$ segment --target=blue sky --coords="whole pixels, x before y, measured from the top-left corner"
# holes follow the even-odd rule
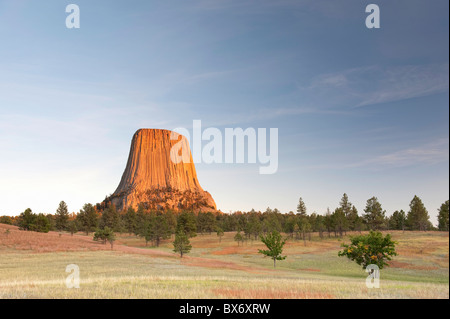
[[[449,41],[448,1],[374,1],[381,9],[381,29],[367,29],[365,8],[370,2],[351,0],[337,1],[301,0],[131,1],[0,1],[0,214],[17,215],[29,206],[36,212],[54,213],[60,200],[66,200],[71,211],[78,211],[85,202],[97,203],[115,190],[125,167],[132,135],[139,128],[191,128],[193,120],[202,120],[203,127],[279,128],[279,171],[272,175],[259,175],[257,164],[197,164],[197,171],[202,187],[211,193],[222,211],[277,208],[284,212],[295,210],[298,198],[303,196],[309,212],[324,213],[328,207],[335,209],[344,191],[362,214],[367,199],[377,195],[388,215],[398,208],[406,210],[414,194],[422,198],[434,222],[439,205],[449,198]],[[67,29],[65,8],[70,2],[79,5],[81,12],[81,29]]]

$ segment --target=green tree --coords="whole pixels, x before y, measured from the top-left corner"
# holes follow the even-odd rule
[[[173,243],[174,249],[173,251],[176,252],[180,253],[180,257],[182,258],[184,254],[189,253],[192,248],[191,243],[190,245],[189,237],[183,231],[179,230],[175,235],[175,239]]]
[[[364,221],[362,217],[358,216],[357,217],[355,220],[354,225],[354,229],[355,231],[359,231],[361,233],[362,229],[363,231],[364,225]]]
[[[147,223],[146,225],[147,219],[145,209],[143,204],[142,203],[138,205],[138,209],[136,215],[136,222],[135,235],[140,236],[145,236],[145,234],[147,230]]]
[[[349,201],[348,196],[346,193],[344,193],[342,199],[341,197],[340,206],[347,219],[350,214],[352,210],[352,203]]]
[[[373,197],[368,200],[367,201],[366,206],[364,210],[365,212],[364,219],[370,230],[379,230],[383,228],[385,219],[385,212],[382,208],[381,204],[376,197]]]
[[[222,228],[218,227],[216,229],[217,236],[219,237],[219,243],[221,242],[221,238],[224,236],[224,232]]]
[[[46,215],[46,216],[50,224],[50,229],[51,231],[56,229],[56,220],[55,215],[49,214]]]
[[[407,221],[408,225],[411,230],[416,230],[425,231],[432,228],[431,221],[430,223],[429,218],[428,212],[425,207],[422,201],[418,196],[414,196],[414,197],[410,203],[410,209],[407,215]]]
[[[196,225],[197,223],[197,232],[203,235],[204,232],[206,228],[206,224],[207,222],[206,218],[206,214],[201,212],[199,212],[197,216],[197,220]]]
[[[348,225],[349,229],[353,231],[358,230],[357,228],[359,227],[359,218],[358,211],[355,206],[352,206],[352,207],[346,217],[348,221]]]
[[[113,249],[113,245],[116,238],[114,231],[110,227],[106,226],[102,229],[98,229],[94,234],[94,238],[92,238],[96,241],[100,241],[99,240],[103,242],[103,244],[106,244],[106,242],[109,242],[111,246],[111,249]]]
[[[331,215],[332,223],[334,227],[335,237],[337,237],[337,233],[339,233],[340,237],[342,237],[344,232],[348,231],[348,221],[342,208],[340,207],[335,209],[334,213]]]
[[[111,205],[105,209],[102,213],[99,224],[102,229],[106,227],[108,227],[114,231],[117,232],[121,232],[122,228],[120,214],[116,209],[115,205]]]
[[[84,231],[88,236],[90,232],[94,232],[98,226],[98,220],[97,213],[94,206],[91,204],[87,203],[82,208],[77,216],[78,224],[80,226],[80,230]]]
[[[278,231],[273,231],[265,236],[261,236],[261,241],[265,244],[268,249],[266,250],[258,250],[258,252],[273,259],[274,267],[275,269],[276,265],[276,260],[282,260],[286,259],[286,256],[282,256],[283,246],[284,246],[286,241],[285,239],[283,240],[281,235]]]
[[[293,238],[294,233],[294,229],[297,222],[296,216],[291,212],[289,212],[293,214],[289,214],[285,221],[283,228],[283,231],[288,234],[290,238]]]
[[[297,223],[299,227],[299,231],[301,232],[303,241],[304,241],[304,245],[306,245],[306,235],[310,233],[311,229],[311,226],[308,220],[307,216],[300,215],[299,217],[298,215],[298,221]]]
[[[390,218],[389,223],[390,221],[390,228],[394,230],[405,230],[406,220],[406,215],[404,211],[402,210],[398,211],[398,210],[394,212]]]
[[[205,228],[204,230],[210,234],[216,229],[216,219],[213,213],[209,212],[207,213],[206,214],[206,221]]]
[[[264,216],[264,222],[263,229],[265,233],[274,231],[278,231],[278,232],[282,231],[282,228],[281,223],[279,217],[283,218],[277,209],[272,210],[268,207],[263,216]]]
[[[316,220],[315,218],[314,229],[315,231],[319,232],[319,236],[322,240],[323,236],[323,233],[325,230],[326,229],[325,224],[325,217],[321,215],[317,215]]]
[[[0,216],[0,224],[2,224],[13,225],[13,221],[11,217],[7,216]]]
[[[261,233],[262,231],[262,226],[259,218],[256,212],[251,212],[250,215],[248,225],[249,223],[249,232],[251,233],[255,240],[256,240]]]
[[[47,217],[43,214],[38,214],[35,218],[30,230],[32,230],[37,232],[48,233],[50,230],[51,226],[50,222]]]
[[[57,209],[55,217],[56,227],[58,231],[66,230],[68,228],[69,214],[67,204],[63,201],[61,201]]]
[[[307,209],[305,204],[301,196],[299,199],[299,202],[297,206],[297,210],[298,214],[302,216],[306,216],[307,214]]]
[[[234,237],[234,240],[238,243],[238,247],[241,241],[242,243],[244,242],[244,238],[241,233],[239,230]]]
[[[324,218],[324,222],[325,228],[326,228],[328,233],[328,237],[331,237],[331,232],[334,228],[335,230],[334,224],[333,217],[331,213],[329,208],[327,208],[327,211]]]
[[[438,217],[438,229],[441,231],[449,231],[449,200],[446,201],[446,202],[442,204],[439,210]]]
[[[155,242],[156,247],[159,247],[161,240],[170,238],[171,233],[169,227],[168,223],[163,215],[159,215],[157,216],[152,216],[149,221],[148,226],[148,232],[146,240],[149,239]]]
[[[36,218],[36,216],[29,207],[26,210],[19,215],[18,220],[18,225],[20,230],[31,230],[31,228],[32,228]]]
[[[210,234],[214,231],[216,225],[216,221],[215,216],[211,212],[205,213],[199,212],[197,218],[197,226],[198,230],[202,235],[205,231],[206,232]]]
[[[342,244],[343,250],[338,252],[338,256],[345,256],[351,260],[354,261],[365,269],[368,265],[373,264],[377,265],[381,269],[385,266],[389,266],[387,262],[388,261],[392,260],[393,256],[397,255],[395,248],[396,242],[392,241],[390,236],[388,233],[384,238],[381,232],[370,231],[369,235],[361,235],[349,238],[351,242],[349,245],[345,244]]]
[[[196,233],[197,229],[196,219],[193,213],[189,212],[183,212],[178,216],[177,220],[177,224],[176,231],[177,233],[181,232],[185,234],[190,238],[194,237],[198,234]]]
[[[125,215],[124,216],[124,224],[126,229],[128,233],[133,234],[136,232],[137,224],[137,218],[136,211],[131,207],[129,207]]]
[[[104,244],[106,244],[106,237],[105,237],[103,229],[97,229],[95,233],[94,232],[93,240],[96,241],[100,241]]]
[[[70,222],[69,220],[68,227],[68,231],[72,234],[70,235],[74,236],[72,235],[78,231],[78,228],[76,220],[71,220]]]
[[[177,218],[174,212],[175,211],[169,210],[165,212],[165,217],[168,224],[169,228],[171,234],[175,234],[176,230],[177,220]]]

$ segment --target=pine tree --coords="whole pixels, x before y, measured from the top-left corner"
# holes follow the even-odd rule
[[[350,215],[352,208],[352,203],[349,201],[348,196],[345,192],[342,197],[340,203],[340,208],[341,206],[342,210],[346,217],[347,217]]]
[[[332,221],[333,226],[334,225],[335,236],[336,238],[338,232],[341,238],[342,237],[344,232],[348,231],[348,221],[344,213],[343,209],[340,206],[338,209],[337,207],[331,217]]]
[[[324,218],[324,224],[326,228],[328,233],[328,237],[331,237],[331,232],[333,228],[334,230],[333,220],[332,215],[329,208],[327,208],[327,211]]]
[[[195,237],[197,234],[197,224],[195,216],[192,213],[188,212],[183,212],[178,216],[177,221],[176,231],[177,233],[181,232],[188,236],[190,238]]]
[[[241,233],[240,232],[239,230],[235,236],[234,235],[234,240],[238,243],[238,247],[241,241],[243,244],[244,240],[244,239]]]
[[[439,210],[438,217],[438,229],[441,231],[449,231],[449,200],[446,201],[446,202],[442,204]]]
[[[128,233],[133,234],[136,232],[137,222],[137,218],[136,211],[131,207],[129,207],[124,217],[124,221],[125,227]]]
[[[358,230],[360,230],[360,221],[358,220],[359,218],[358,211],[355,206],[352,206],[349,213],[346,215],[348,222],[349,229],[353,231]]]
[[[48,233],[50,230],[51,225],[48,219],[43,213],[37,215],[33,224],[30,229],[37,232]]]
[[[385,219],[385,212],[382,208],[381,204],[376,197],[373,197],[368,200],[367,199],[366,207],[364,210],[365,212],[364,219],[368,226],[370,230],[378,230],[383,228]]]
[[[81,212],[77,215],[78,225],[79,223],[81,229],[80,230],[84,231],[88,236],[90,232],[94,232],[98,226],[98,220],[97,213],[94,206],[88,203],[83,206],[83,208],[79,211]]]
[[[221,238],[224,236],[224,232],[222,228],[218,227],[216,229],[217,236],[219,237],[219,243],[221,242]]]
[[[418,196],[414,196],[410,204],[410,209],[407,216],[407,223],[411,230],[416,230],[425,231],[428,229],[432,228],[429,218],[428,212],[425,207],[422,201]]]
[[[249,230],[252,235],[253,235],[255,240],[257,239],[260,234],[262,230],[262,226],[259,218],[256,213],[249,213],[251,214],[249,220]]]
[[[74,236],[72,235],[78,231],[77,223],[76,220],[72,220],[70,221],[69,221],[68,225],[68,229],[72,236]]]
[[[158,247],[159,247],[161,240],[170,238],[171,233],[168,224],[163,215],[158,215],[160,216],[151,216],[148,225],[148,231],[146,235],[146,241],[153,240],[157,248]]]
[[[307,209],[305,204],[302,198],[300,196],[299,201],[299,202],[297,206],[297,210],[298,214],[302,216],[306,216],[307,214]]]
[[[144,204],[140,204],[139,203],[138,208],[136,215],[136,222],[135,235],[138,236],[145,236],[146,230],[147,232],[146,226],[146,222],[147,220],[144,206],[142,205]]]
[[[98,229],[94,234],[94,241],[96,241],[101,240],[103,244],[106,244],[106,242],[109,242],[111,246],[111,251],[113,248],[113,244],[116,239],[116,237],[114,231],[110,227],[106,226],[102,229]]]
[[[325,217],[321,215],[318,215],[315,221],[315,225],[314,226],[315,230],[319,232],[319,236],[322,240],[323,236],[323,233],[325,229]]]
[[[390,228],[394,230],[404,230],[406,225],[406,215],[404,211],[402,210],[398,211],[395,211],[390,218]]]
[[[65,230],[68,228],[69,214],[67,204],[63,201],[61,201],[58,208],[56,212],[55,220],[56,224],[56,229],[59,231]]]
[[[28,209],[27,209],[19,215],[18,220],[18,225],[20,230],[33,230],[30,228],[32,228],[36,218],[36,216],[29,207]]]
[[[100,220],[100,227],[103,228],[108,227],[114,231],[117,232],[121,232],[122,228],[120,214],[116,209],[114,205],[111,205],[103,211]]]
[[[173,251],[176,252],[180,253],[180,257],[182,258],[184,254],[189,253],[192,248],[188,236],[182,231],[178,231],[176,234],[175,239],[173,243],[174,249]]]

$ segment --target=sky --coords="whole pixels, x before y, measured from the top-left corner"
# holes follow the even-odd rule
[[[132,136],[140,128],[192,128],[193,120],[202,120],[202,128],[278,128],[278,172],[261,176],[258,164],[196,163],[197,174],[203,189],[209,191],[223,212],[277,208],[283,212],[295,211],[300,196],[305,201],[308,211],[322,214],[337,207],[344,191],[362,215],[367,200],[376,195],[388,215],[401,208],[407,212],[414,194],[422,199],[435,225],[439,206],[449,198],[449,3],[445,0],[374,0],[370,2],[355,0],[258,0],[123,1],[85,0],[60,1],[0,0],[0,215],[17,215],[29,207],[36,213],[54,213],[63,199],[74,213],[86,203],[97,203],[116,190],[126,165]],[[380,7],[380,29],[367,29],[365,8],[371,2]],[[72,2],[80,7],[80,29],[67,29],[65,8]]]

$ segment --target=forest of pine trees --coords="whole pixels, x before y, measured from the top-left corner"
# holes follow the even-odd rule
[[[47,232],[51,230],[64,231],[74,233],[79,231],[88,234],[107,227],[117,233],[129,233],[145,238],[146,242],[154,246],[159,246],[161,240],[167,239],[181,231],[189,237],[193,237],[197,235],[216,233],[220,236],[225,232],[235,231],[239,233],[243,240],[254,240],[273,231],[283,232],[290,238],[300,240],[310,240],[312,231],[322,237],[341,237],[349,231],[380,230],[415,230],[424,231],[435,230],[448,231],[449,207],[448,201],[442,204],[438,211],[438,227],[432,225],[429,214],[422,201],[418,196],[414,196],[410,203],[408,211],[398,210],[388,216],[376,196],[368,199],[364,210],[360,213],[350,200],[347,194],[343,194],[338,206],[333,211],[329,209],[321,215],[315,212],[308,214],[305,202],[300,197],[296,212],[281,213],[278,209],[267,208],[264,212],[252,210],[248,212],[236,212],[227,214],[215,212],[171,211],[164,211],[146,210],[142,204],[137,210],[130,208],[125,211],[117,211],[113,205],[100,212],[97,205],[85,204],[78,214],[70,214],[65,202],[60,203],[54,214],[34,214],[31,209],[27,209],[17,217],[0,216],[0,223],[16,225],[21,229],[42,232]]]

